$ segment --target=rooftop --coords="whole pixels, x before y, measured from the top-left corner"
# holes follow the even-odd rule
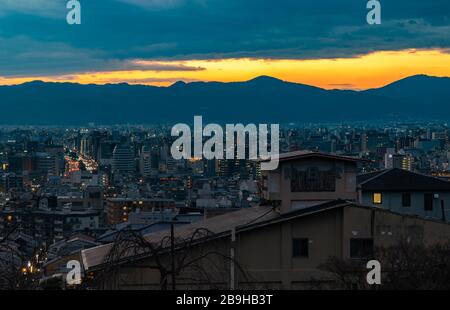
[[[370,209],[374,209],[381,212],[397,214],[403,217],[420,218],[416,215],[404,214],[397,213],[390,210],[361,205],[343,200],[333,200],[306,208],[294,210],[290,212],[281,214],[271,207],[267,206],[261,206],[248,208],[203,220],[176,228],[174,234],[175,238],[185,240],[189,239],[200,242],[230,235],[234,228],[237,232],[246,231],[296,218],[309,216],[328,211],[348,207]],[[81,252],[84,268],[90,270],[101,268],[113,247],[113,244],[108,244],[84,250]],[[155,232],[144,235],[145,239],[152,244],[156,244],[166,239],[170,234],[170,229]],[[137,259],[150,255],[150,253],[143,253],[139,256],[134,250],[129,256],[125,255],[124,260]],[[200,229],[206,230],[213,234],[205,239],[205,235],[200,235],[196,238],[195,232]],[[443,223],[443,222],[430,219],[423,219],[436,222]]]
[[[450,182],[434,177],[408,171],[401,169],[395,168],[393,169],[388,169],[366,174],[364,174],[357,176],[358,187],[363,190],[372,191],[450,191]]]
[[[302,150],[298,151],[296,151],[279,154],[279,161],[281,162],[301,159],[312,158],[317,158],[330,159],[334,160],[343,161],[354,162],[363,161],[363,160],[356,157],[338,155],[322,152]]]
[[[293,211],[282,215],[270,206],[261,206],[242,209],[238,211],[226,213],[222,215],[202,220],[186,225],[179,227],[173,232],[176,239],[187,239],[192,238],[195,240],[194,236],[199,229],[208,231],[213,235],[210,237],[219,237],[231,234],[232,229],[239,231],[250,229],[279,221],[283,221],[294,217],[303,216],[351,204],[341,200],[337,200],[306,208]],[[94,268],[103,264],[105,259],[112,248],[112,244],[107,244],[82,251],[83,264],[86,269]],[[170,234],[170,230],[162,230],[143,236],[147,241],[155,244],[160,242]],[[203,235],[198,235],[199,240],[205,237]]]

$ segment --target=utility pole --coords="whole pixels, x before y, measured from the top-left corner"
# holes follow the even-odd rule
[[[174,220],[175,220],[174,218],[171,222],[171,274],[172,286],[172,290],[174,290],[176,289],[175,270],[175,256],[174,249],[175,251],[174,240]]]
[[[235,256],[236,236],[236,229],[233,227],[231,231],[231,240],[230,245],[231,243],[230,252],[231,259],[230,262],[230,290],[235,290],[235,285],[236,281],[235,276]]]

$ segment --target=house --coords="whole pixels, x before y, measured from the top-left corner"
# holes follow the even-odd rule
[[[356,185],[357,165],[358,159],[353,157],[341,156],[318,152],[306,151],[298,151],[280,154],[279,161],[279,167],[275,170],[262,172],[262,197],[268,204],[280,206],[281,212],[287,212],[294,209],[303,208],[322,202],[339,199],[356,201],[357,197]]]
[[[372,260],[374,247],[396,246],[402,240],[430,245],[447,242],[450,236],[450,225],[441,221],[428,220],[415,216],[396,213],[386,209],[361,206],[353,202],[335,200],[307,208],[297,209],[282,213],[270,206],[251,207],[176,228],[173,233],[174,249],[171,253],[171,230],[166,230],[149,234],[142,237],[151,247],[132,247],[133,241],[128,237],[121,243],[109,244],[83,250],[80,256],[84,269],[94,281],[96,288],[117,289],[161,289],[173,286],[177,289],[288,289],[327,288],[333,287],[333,278],[319,267],[331,257],[364,261]],[[172,260],[176,269],[173,279],[170,274]],[[142,244],[142,239],[138,237],[136,245]]]
[[[395,212],[404,213],[415,214],[423,217],[427,217],[449,221],[450,217],[450,182],[442,180],[438,178],[420,174],[400,169],[395,168],[359,175],[358,178],[358,199],[360,203],[391,210]]]

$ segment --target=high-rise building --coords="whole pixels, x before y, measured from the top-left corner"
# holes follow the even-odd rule
[[[28,172],[32,172],[35,168],[35,161],[32,156],[23,154],[14,154],[16,155],[8,156],[8,171],[11,172],[21,173],[25,171]]]
[[[113,152],[113,163],[112,167],[113,173],[123,174],[124,173],[131,173],[135,172],[135,162],[134,151],[129,144],[124,144],[116,146]]]
[[[389,143],[390,139],[388,134],[379,132],[375,130],[369,130],[365,132],[364,132],[361,137],[361,150],[364,152],[370,152],[374,153],[375,152],[377,147],[384,146],[385,146]]]
[[[178,169],[178,161],[173,158],[174,157],[168,156],[166,159],[166,172],[169,173],[176,173]]]
[[[412,137],[400,137],[397,141],[397,149],[402,149],[407,148],[414,147],[414,140],[416,140]]]
[[[151,151],[149,147],[147,146],[143,146],[140,154],[139,163],[139,170],[140,174],[144,177],[148,177],[151,176],[152,172]]]
[[[412,158],[409,156],[400,154],[397,154],[393,155],[393,168],[397,168],[409,171],[413,170],[412,169]]]
[[[411,171],[412,169],[412,159],[409,155],[401,154],[396,154],[395,149],[391,148],[387,148],[385,155],[385,169],[391,169],[396,168]]]
[[[55,154],[46,153],[38,152],[40,153],[36,153],[36,157],[37,171],[42,174],[45,175],[58,175],[57,166],[58,168],[57,162],[57,158],[53,155]]]
[[[393,167],[393,159],[396,152],[394,148],[387,148],[384,157],[384,168],[387,169],[392,169]]]
[[[22,189],[23,187],[23,177],[20,175],[13,173],[9,173],[2,175],[0,185],[0,192],[4,192],[5,193],[9,192],[9,190],[14,189]]]

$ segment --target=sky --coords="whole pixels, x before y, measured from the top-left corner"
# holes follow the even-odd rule
[[[450,0],[382,0],[382,25],[367,25],[367,0],[86,0],[81,0],[82,25],[67,25],[66,20],[66,0],[0,0],[0,85],[17,84],[33,80],[87,83],[125,83],[167,86],[177,81],[245,81],[261,75],[269,75],[283,80],[307,84],[329,89],[363,89],[379,87],[408,76],[419,74],[450,77]]]

